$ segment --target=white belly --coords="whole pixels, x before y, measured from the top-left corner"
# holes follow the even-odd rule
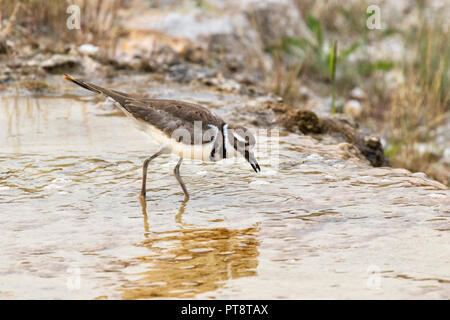
[[[153,141],[157,143],[161,146],[167,148],[169,153],[175,154],[186,159],[194,159],[206,161],[210,161],[210,157],[211,153],[214,143],[214,141],[204,144],[191,145],[180,142],[175,141],[153,126],[147,123],[137,120],[138,125],[140,129],[151,137]]]

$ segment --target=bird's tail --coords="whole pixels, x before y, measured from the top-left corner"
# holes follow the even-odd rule
[[[64,79],[72,82],[90,91],[110,97],[121,104],[123,104],[128,95],[119,91],[111,90],[92,84],[79,79],[76,79],[66,74],[64,74]]]

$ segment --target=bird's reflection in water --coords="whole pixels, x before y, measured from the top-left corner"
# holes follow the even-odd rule
[[[145,211],[144,218],[146,239],[137,245],[145,247],[149,250],[149,255],[136,258],[130,263],[135,266],[145,266],[145,271],[137,273],[137,280],[127,280],[120,289],[123,299],[140,299],[162,297],[194,297],[198,294],[213,291],[224,285],[227,280],[242,277],[255,276],[258,263],[257,258],[259,254],[258,249],[259,243],[257,239],[258,227],[239,229],[217,228],[197,228],[193,226],[187,227],[181,223],[181,219],[187,202],[183,202],[175,219],[180,226],[179,229],[163,232],[150,232],[149,219]]]
[[[175,220],[180,227],[184,227],[188,225],[183,224],[182,219],[182,217],[185,211],[187,201],[189,200],[185,199],[180,206],[179,210],[176,216],[175,215]]]
[[[149,224],[149,220],[147,212],[147,204],[146,200],[141,197],[140,198],[141,209],[142,213],[144,222],[145,237],[146,236],[147,238],[150,231]],[[182,202],[179,208],[178,212],[175,216],[175,220],[177,224],[181,227],[191,226],[188,224],[186,224],[182,222],[182,217],[185,211],[187,201],[189,200],[185,198]]]

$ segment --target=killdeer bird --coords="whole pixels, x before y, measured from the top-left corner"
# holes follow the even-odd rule
[[[189,194],[179,172],[180,166],[184,158],[196,159],[214,162],[241,154],[250,164],[256,173],[261,170],[251,150],[255,143],[253,135],[243,126],[229,124],[206,108],[196,104],[174,100],[142,98],[118,91],[104,88],[64,74],[65,79],[93,92],[104,95],[112,99],[115,105],[121,109],[127,116],[133,119],[140,129],[148,134],[161,146],[160,150],[145,160],[143,166],[142,186],[140,196],[144,201],[146,197],[147,170],[150,161],[163,154],[171,153],[179,156],[179,160],[174,169],[174,174],[184,193],[185,200],[189,199]]]

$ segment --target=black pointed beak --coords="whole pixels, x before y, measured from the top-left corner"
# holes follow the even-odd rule
[[[255,172],[257,173],[261,171],[260,167],[253,153],[251,152],[246,152],[245,157],[246,159],[250,164]]]
[[[259,164],[256,162],[254,163],[256,164],[250,163],[254,171],[257,173],[261,171]]]

